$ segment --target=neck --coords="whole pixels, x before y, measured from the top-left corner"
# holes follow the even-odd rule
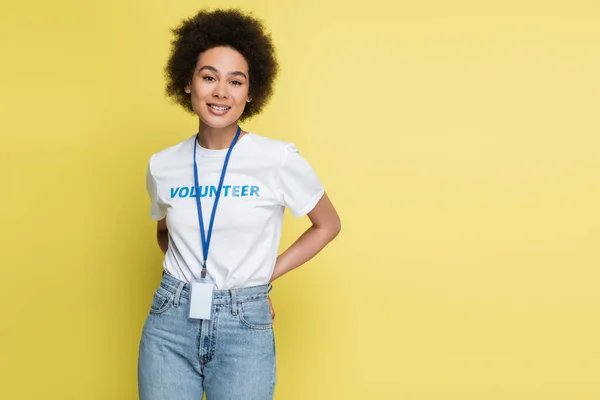
[[[204,148],[214,150],[220,150],[229,148],[238,128],[237,121],[231,125],[223,128],[214,128],[207,125],[200,121],[198,136],[198,143]],[[246,133],[241,130],[240,137]]]

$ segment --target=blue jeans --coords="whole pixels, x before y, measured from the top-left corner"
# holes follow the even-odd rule
[[[189,285],[165,273],[160,284],[154,294],[150,311],[144,326],[140,343],[138,365],[138,384],[140,400],[201,400],[205,391],[208,400],[269,400],[273,398],[276,379],[274,338],[266,285],[228,290],[215,290],[213,299],[212,316],[210,320],[189,320]]]

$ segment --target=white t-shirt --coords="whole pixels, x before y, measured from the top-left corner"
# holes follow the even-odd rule
[[[274,140],[248,132],[240,138],[231,154],[215,218],[207,263],[207,271],[214,280],[218,289],[249,287],[269,283],[277,257],[285,206],[297,217],[303,216],[312,210],[324,194],[324,189],[308,162],[299,154],[294,144]],[[205,230],[207,230],[227,150],[210,150],[197,145],[197,159],[199,188],[194,188],[193,157],[195,136],[151,156],[147,176],[147,188],[151,201],[151,218],[157,221],[167,217],[169,243],[163,264],[165,270],[174,277],[187,282],[200,277],[203,254],[195,195],[200,194]]]

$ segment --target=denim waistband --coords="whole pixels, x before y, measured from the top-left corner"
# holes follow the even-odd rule
[[[214,289],[213,304],[223,304],[240,303],[246,301],[251,301],[265,299],[268,297],[268,284],[263,285],[240,288],[221,290]],[[183,296],[181,297],[189,298],[189,283],[181,281],[165,272],[163,274],[160,286],[166,290],[176,295],[176,297]]]

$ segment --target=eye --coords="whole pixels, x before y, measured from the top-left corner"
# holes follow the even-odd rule
[[[203,80],[211,82],[215,80],[214,79],[212,76],[205,76],[201,78],[203,79]]]
[[[232,81],[232,84],[235,85],[242,85],[242,82],[238,81]]]

